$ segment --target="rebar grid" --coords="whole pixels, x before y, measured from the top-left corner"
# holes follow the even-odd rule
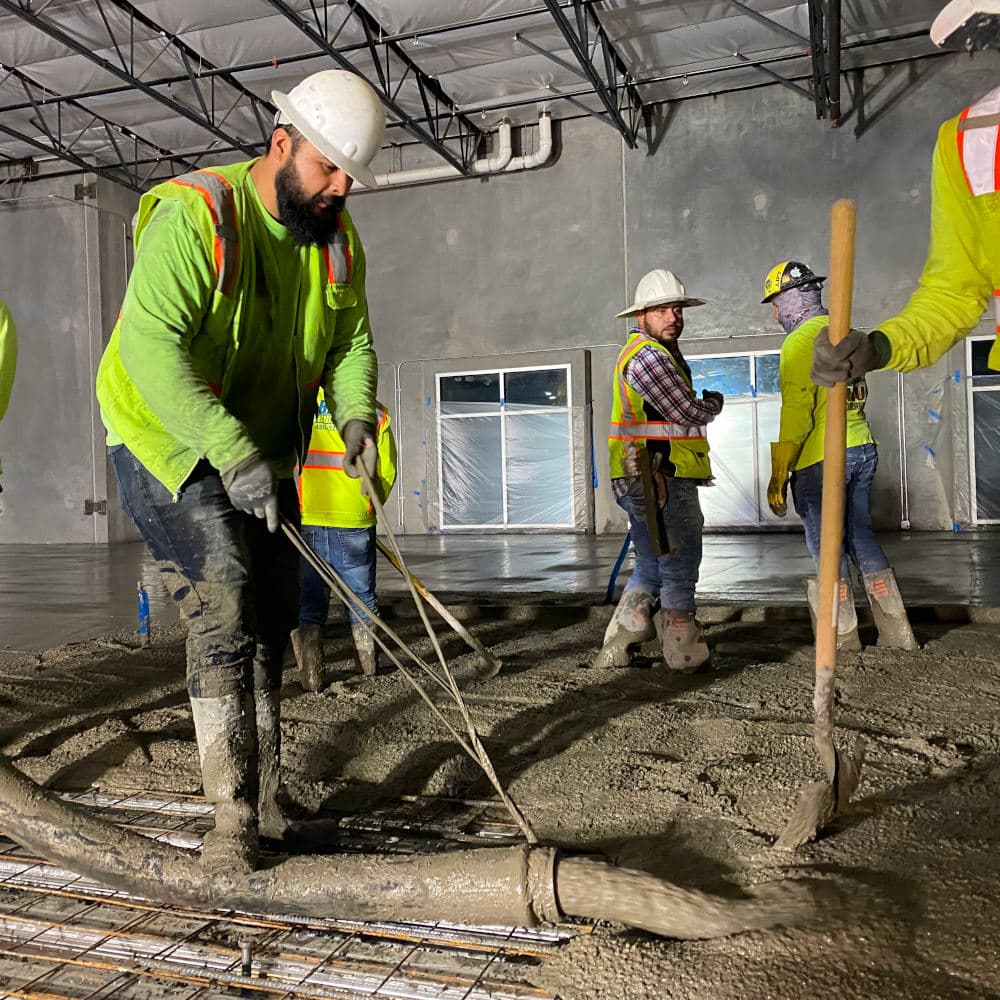
[[[509,928],[464,926],[440,922],[368,922],[208,911],[179,907],[164,907],[82,877],[35,857],[0,835],[0,1000],[130,1000],[152,996],[169,1000],[200,1000],[207,997],[256,995],[284,1000],[374,997],[429,1000],[525,1000],[552,996],[524,984],[518,966],[540,963],[560,944],[590,927]],[[331,843],[331,851],[361,850],[403,853],[437,853],[458,844],[516,841],[521,833],[498,801],[405,795],[368,813],[341,816],[341,835]],[[90,790],[63,794],[65,798],[150,837],[196,849],[213,821],[213,807],[198,796],[137,790],[122,791]]]

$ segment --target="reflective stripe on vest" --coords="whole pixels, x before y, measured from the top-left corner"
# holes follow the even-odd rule
[[[957,134],[958,156],[971,193],[975,197],[1000,191],[1000,144],[998,140],[998,126],[994,124],[964,129],[963,122],[1000,113],[1000,87],[961,112]]]
[[[1000,112],[1000,88],[997,88],[961,113],[957,134],[958,156],[972,197],[1000,192],[1000,125],[983,123],[982,128],[974,124],[976,118],[995,116]],[[994,289],[995,331],[1000,335],[1000,289]],[[971,126],[967,129],[962,126],[968,121]],[[996,352],[999,340],[993,344]]]
[[[199,192],[208,206],[212,219],[215,233],[214,246],[214,256],[217,274],[217,291],[228,297],[232,296],[238,272],[239,250],[235,204],[231,184],[222,176],[206,169],[192,172],[173,179],[169,182],[192,188]]]
[[[345,452],[331,452],[310,450],[302,467],[306,469],[319,469],[343,471],[344,467]]]
[[[705,437],[704,429],[695,425],[686,425],[670,422],[616,422],[612,421],[609,437],[622,441],[645,439],[674,440],[682,440],[701,439]]]
[[[202,169],[174,178],[169,182],[192,188],[201,194],[211,214],[215,231],[214,257],[217,274],[217,291],[228,297],[232,297],[239,270],[239,253],[238,224],[232,187],[229,181],[209,169]],[[328,281],[332,284],[346,284],[351,282],[353,264],[343,220],[338,218],[338,230],[324,249]]]

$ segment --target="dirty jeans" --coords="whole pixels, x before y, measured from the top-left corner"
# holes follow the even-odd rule
[[[661,608],[684,611],[695,611],[695,592],[702,555],[702,536],[704,520],[700,505],[696,480],[667,478],[667,503],[658,516],[663,519],[670,549],[676,550],[674,555],[655,557],[645,518],[645,506],[640,479],[630,481],[628,492],[616,500],[628,516],[631,536],[635,552],[635,566],[625,590],[639,589],[659,599]]]
[[[304,525],[302,531],[305,538],[321,558],[334,569],[354,593],[371,612],[377,613],[375,592],[376,578],[376,557],[375,528],[341,528]],[[317,572],[303,559],[301,563],[299,625],[321,625],[327,621],[330,590],[323,582]],[[351,623],[360,620],[352,605],[347,604]]]
[[[144,538],[161,572],[161,578],[187,625],[187,687],[191,698],[218,698],[247,691],[269,692],[281,689],[281,664],[290,633],[298,618],[298,553],[281,532],[270,534],[263,519],[234,510],[217,471],[202,460],[182,486],[176,503],[167,489],[155,479],[123,444],[110,449],[122,504]],[[299,507],[294,482],[283,479],[279,485],[279,509],[285,517],[298,525]]]
[[[844,548],[845,552],[841,569],[841,579],[849,579],[848,555],[863,575],[881,571],[890,567],[886,555],[875,539],[871,525],[870,494],[877,467],[877,448],[873,443],[848,448],[846,454]],[[791,488],[795,510],[803,521],[807,546],[817,565],[819,564],[823,462],[819,462],[791,474]]]

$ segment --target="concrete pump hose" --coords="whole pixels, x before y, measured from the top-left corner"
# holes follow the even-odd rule
[[[604,919],[643,929],[661,936],[680,939],[708,939],[783,925],[798,924],[816,912],[816,900],[808,883],[788,881],[777,882],[752,890],[747,898],[731,899],[686,889],[646,873],[613,865],[606,861],[591,857],[560,857],[556,864],[555,882],[558,905],[564,915]]]
[[[559,857],[553,848],[524,845],[453,852],[424,856],[343,855],[290,857],[251,874],[206,871],[195,853],[157,842],[102,820],[86,810],[51,795],[0,757],[0,831],[47,860],[108,886],[166,904],[360,920],[436,920],[504,926],[532,926],[568,915],[622,922],[677,939],[714,937],[801,920],[811,909],[800,885],[782,884],[749,900],[725,900],[681,888],[648,875],[590,858]]]

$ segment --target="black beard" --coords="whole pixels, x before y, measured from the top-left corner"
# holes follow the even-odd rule
[[[293,160],[289,160],[275,175],[275,188],[280,221],[288,230],[294,242],[299,245],[324,245],[330,242],[338,228],[339,214],[346,204],[346,196],[318,196],[308,199],[304,196],[296,173],[293,166]],[[326,201],[327,207],[317,212],[316,207]]]

